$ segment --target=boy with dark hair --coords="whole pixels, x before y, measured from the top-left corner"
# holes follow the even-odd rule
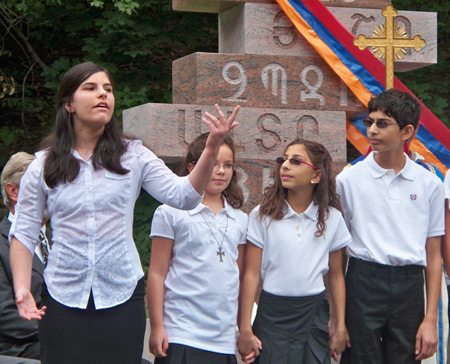
[[[337,188],[340,195],[345,219],[352,235],[352,242],[346,250],[350,258],[346,277],[347,295],[346,320],[351,342],[351,349],[343,354],[341,364],[415,364],[432,355],[436,351],[438,307],[442,270],[441,247],[441,237],[444,233],[444,193],[442,184],[438,177],[411,161],[404,152],[404,143],[413,136],[418,124],[421,109],[417,101],[409,94],[396,90],[387,90],[369,101],[369,116],[364,122],[367,127],[367,134],[372,150],[365,160],[342,172],[337,178]],[[425,269],[427,305],[425,313],[423,273]]]

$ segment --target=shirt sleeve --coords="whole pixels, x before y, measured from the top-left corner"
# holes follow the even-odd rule
[[[156,236],[170,239],[175,240],[174,223],[174,218],[172,213],[171,208],[166,205],[163,205],[158,207],[154,213],[152,220],[150,237],[152,238]]]
[[[250,213],[248,220],[248,224],[247,235],[246,239],[253,244],[259,248],[264,249],[264,245],[267,232],[264,224],[261,220],[259,214],[259,206],[255,207]]]
[[[248,221],[248,215],[244,213],[242,213],[239,217],[240,220],[241,218],[243,228],[241,229],[241,233],[238,245],[243,245],[247,243],[247,239]]]
[[[427,237],[431,237],[440,236],[444,235],[445,231],[445,204],[442,202],[446,200],[445,199],[444,187],[441,181],[437,177],[433,175],[436,180],[435,187],[431,194],[430,199],[430,212],[428,233]]]
[[[336,225],[336,229],[331,243],[330,252],[333,252],[345,247],[351,243],[351,236],[347,228],[346,224],[342,215],[339,211],[335,210],[332,212],[336,215],[333,217],[338,220]]]
[[[44,157],[34,159],[30,165],[21,180],[19,190],[18,200],[15,209],[15,217],[9,233],[10,237],[14,236],[19,241],[26,246],[33,256],[36,247],[39,241],[39,233],[42,222],[44,211],[46,204],[46,195],[44,191],[42,170]]]
[[[187,176],[183,177],[179,177],[169,169],[161,159],[157,158],[155,154],[143,145],[141,141],[136,140],[128,144],[130,149],[137,155],[141,176],[142,186],[150,195],[159,201],[172,207],[183,210],[190,210],[194,208],[201,202],[202,196],[198,194],[192,186]]]
[[[345,190],[345,180],[346,180],[344,175],[346,172],[345,170],[339,174],[336,178],[336,191],[339,196],[342,209],[343,213],[343,217],[348,229],[350,229],[351,223],[351,211],[349,208],[348,200],[349,196],[346,195]]]
[[[450,170],[448,171],[447,172],[444,181],[444,185],[445,199],[446,199],[449,201],[447,202],[450,210]]]

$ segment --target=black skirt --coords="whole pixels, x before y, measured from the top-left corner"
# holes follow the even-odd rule
[[[63,305],[52,299],[44,283],[42,294],[42,304],[47,306],[46,313],[39,322],[39,334],[41,345],[41,364],[141,364],[144,340],[146,315],[144,302],[145,288],[144,280],[140,279],[131,298],[123,304],[107,309],[96,310],[91,293],[87,309],[71,308]]]
[[[162,358],[155,358],[154,364],[237,364],[236,356],[233,354],[223,354],[204,350],[180,344],[171,343],[169,346],[166,357]]]
[[[329,308],[324,292],[318,295],[305,297],[290,297],[278,296],[262,291],[255,320],[253,326],[253,332],[262,342],[262,348],[260,356],[256,359],[254,363],[265,364],[327,364],[331,362],[328,344],[329,338],[328,330]]]

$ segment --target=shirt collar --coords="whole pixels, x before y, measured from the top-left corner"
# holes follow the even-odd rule
[[[374,178],[380,178],[384,176],[391,169],[384,169],[375,161],[374,156],[375,152],[372,151],[366,158],[365,161],[368,163],[369,171]],[[403,168],[396,176],[402,177],[409,180],[413,180],[415,175],[414,168],[412,165],[415,163],[405,154],[404,155],[406,159],[406,162]]]
[[[313,200],[308,207],[303,213],[299,214],[294,211],[287,201],[286,202],[287,208],[288,210],[285,216],[285,218],[289,218],[293,216],[301,216],[303,215],[307,217],[312,220],[313,220],[317,219],[317,215],[318,207]]]
[[[192,216],[200,213],[204,210],[208,210],[211,211],[210,208],[205,205],[201,203],[194,209],[188,211],[188,213]],[[228,203],[226,199],[227,198],[223,198],[224,204],[224,208],[225,212],[229,218],[234,218],[231,212],[232,207]]]

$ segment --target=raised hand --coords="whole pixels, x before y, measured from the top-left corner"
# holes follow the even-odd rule
[[[215,146],[220,147],[223,141],[230,131],[238,125],[238,124],[235,120],[240,107],[238,106],[235,107],[230,117],[227,120],[226,116],[221,109],[218,104],[215,104],[214,107],[217,113],[217,116],[211,114],[207,112],[202,117],[202,121],[209,127],[210,131],[210,135],[207,141],[207,146]]]

